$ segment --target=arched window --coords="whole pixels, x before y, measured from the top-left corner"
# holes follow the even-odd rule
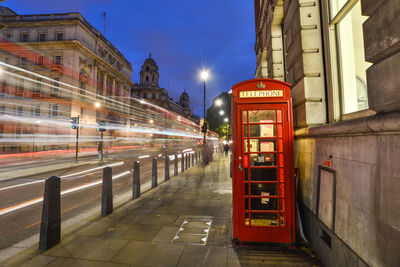
[[[145,69],[145,71],[149,71],[149,67],[147,66]]]
[[[149,76],[146,76],[146,82],[150,81],[149,80]]]

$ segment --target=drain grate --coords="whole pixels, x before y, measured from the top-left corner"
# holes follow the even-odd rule
[[[203,245],[207,245],[206,244],[208,237],[212,222],[212,217],[208,216],[200,216],[196,217],[189,217],[185,218],[180,228],[175,236],[171,242],[171,243],[176,244]]]

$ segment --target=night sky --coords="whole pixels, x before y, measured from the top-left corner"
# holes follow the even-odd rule
[[[255,38],[253,1],[238,0],[66,0],[7,0],[1,4],[10,8],[19,14],[36,14],[80,12],[92,26],[103,32],[104,22],[104,11],[106,11],[106,37],[133,65],[132,81],[139,83],[139,72],[144,61],[151,52],[159,67],[160,79],[160,86],[166,88],[170,96],[177,102],[184,88],[189,93],[195,114],[203,116],[203,84],[199,77],[199,71],[204,67],[210,69],[210,78],[207,84],[207,107],[211,103],[212,99],[222,92],[230,90],[231,86],[240,81],[254,78],[256,63],[254,48]]]

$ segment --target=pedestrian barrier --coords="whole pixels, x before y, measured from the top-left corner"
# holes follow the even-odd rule
[[[43,251],[48,249],[52,247],[60,242],[61,232],[61,224],[60,201],[60,177],[53,176],[45,180],[45,187],[43,200],[42,219],[40,229],[39,246],[39,250]]]
[[[133,199],[140,197],[140,161],[136,161],[134,162],[133,171],[133,184],[132,195]]]
[[[157,157],[154,157],[152,161],[152,184],[151,188],[153,188],[157,187],[158,178],[157,169]]]
[[[43,201],[42,217],[40,229],[39,244],[39,250],[43,251],[48,249],[59,243],[61,239],[61,229],[60,182],[60,177],[53,176],[45,180],[45,187]],[[113,212],[112,172],[112,168],[108,166],[103,169],[102,189],[101,208],[101,216],[107,216]],[[133,174],[132,199],[139,198],[141,194],[140,185],[140,161],[135,161],[133,165]],[[200,161],[200,151],[195,151],[192,153],[182,153],[181,162],[181,172],[190,167],[190,160],[193,167],[195,164],[195,156],[197,165]],[[152,177],[151,188],[154,188],[158,186],[157,157],[152,158]],[[170,159],[168,155],[165,155],[165,181],[168,181],[170,177]],[[178,157],[176,153],[174,156],[174,175],[178,175]]]
[[[170,172],[169,167],[170,159],[168,155],[165,155],[165,181],[168,181],[170,176]]]
[[[113,211],[113,204],[112,183],[112,168],[110,167],[105,167],[103,170],[103,178],[102,189],[101,210],[101,216],[106,216],[112,213]]]

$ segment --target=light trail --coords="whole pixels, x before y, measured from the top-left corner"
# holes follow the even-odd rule
[[[81,174],[96,170],[102,169],[106,167],[110,167],[123,165],[124,162],[119,162],[117,163],[116,163],[104,166],[94,168],[79,172],[66,175],[62,176],[59,177],[61,178],[65,178]],[[0,191],[3,191],[15,188],[29,185],[39,183],[45,182],[46,179],[42,180],[40,180],[32,182],[16,185],[11,186],[3,188],[0,189]]]
[[[43,201],[43,197],[39,197],[25,202],[8,207],[0,210],[0,216],[4,215],[17,210],[39,203]],[[60,195],[64,195],[77,191],[91,187],[95,186],[102,183],[102,179],[100,179],[96,181],[91,183],[84,184],[80,186],[74,187],[60,192]],[[131,173],[130,171],[126,171],[112,177],[113,180],[121,177]]]

